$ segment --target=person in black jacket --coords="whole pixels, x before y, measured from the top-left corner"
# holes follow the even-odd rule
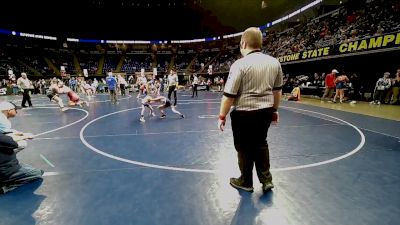
[[[33,137],[30,135],[22,135],[10,133],[0,132],[0,194],[2,194],[10,191],[16,189],[16,188],[25,184],[41,178],[44,172],[43,170],[37,169],[25,164],[19,162],[16,156],[17,153],[22,150],[27,146],[25,139],[30,139]],[[2,102],[1,105],[3,112],[9,103]],[[16,110],[14,107],[7,110]]]
[[[41,178],[44,172],[43,170],[37,169],[25,164],[19,162],[16,156],[17,153],[23,149],[26,145],[26,141],[22,140],[17,142],[13,140],[13,138],[4,134],[0,133],[0,194],[8,192],[15,189],[20,186]]]

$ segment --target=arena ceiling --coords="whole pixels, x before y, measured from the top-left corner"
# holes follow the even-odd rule
[[[1,1],[0,6],[3,10],[0,14],[0,29],[5,29],[38,34],[43,34],[61,37],[101,39],[146,40],[163,40],[187,39],[211,37],[239,32],[250,26],[261,26],[312,1],[310,0],[187,0],[86,0],[78,1],[74,0],[36,1],[8,0],[10,1]]]

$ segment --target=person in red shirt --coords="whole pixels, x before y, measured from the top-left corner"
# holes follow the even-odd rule
[[[325,81],[325,90],[323,95],[321,99],[321,101],[324,101],[327,96],[330,100],[332,98],[334,90],[335,90],[336,86],[335,82],[336,78],[336,74],[339,72],[335,69],[333,69],[331,73],[326,76]]]

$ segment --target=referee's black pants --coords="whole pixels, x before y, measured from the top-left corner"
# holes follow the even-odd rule
[[[28,105],[31,107],[32,106],[31,99],[29,93],[29,89],[24,89],[23,94],[22,105],[21,103],[22,107],[26,107],[26,101],[28,101]]]
[[[269,148],[268,150],[267,138],[268,130],[272,120],[273,109],[271,108],[264,109],[251,111],[239,111],[235,110],[230,113],[231,117],[234,145],[238,155],[238,162],[241,173],[240,179],[242,183],[242,186],[251,187],[253,186],[252,173],[253,167],[255,163],[258,178],[261,183],[272,181],[272,177],[270,173]]]
[[[125,84],[120,84],[121,95],[124,96],[126,95],[125,88]]]
[[[176,87],[175,85],[173,86],[169,86],[168,89],[168,99],[171,100],[171,96],[173,92],[174,94],[174,106],[176,106],[177,102]]]
[[[192,86],[193,90],[192,95],[193,98],[196,94],[196,97],[198,97],[198,91],[197,90],[198,84],[193,84],[193,88]]]

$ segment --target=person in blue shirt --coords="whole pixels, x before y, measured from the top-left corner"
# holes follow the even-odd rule
[[[116,95],[117,80],[116,79],[113,75],[111,71],[110,73],[109,71],[108,76],[106,79],[106,81],[108,88],[110,96],[111,103],[116,104],[118,104],[118,101]]]
[[[72,77],[69,81],[69,85],[72,90],[72,91],[76,92],[76,86],[77,82],[75,78],[76,77]]]

